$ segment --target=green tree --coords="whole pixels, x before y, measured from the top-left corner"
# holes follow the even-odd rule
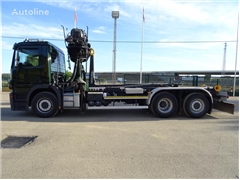
[[[66,80],[69,80],[71,78],[72,74],[72,72],[67,70],[66,70],[65,74],[66,78]]]
[[[26,64],[34,66],[38,66],[39,64],[39,56],[28,55],[26,59]]]
[[[10,74],[2,74],[2,81],[8,81],[10,78]]]

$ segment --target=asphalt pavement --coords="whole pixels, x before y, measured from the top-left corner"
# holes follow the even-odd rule
[[[115,108],[101,109],[92,108],[82,114],[75,110],[68,110],[52,118],[38,118],[31,111],[25,112],[11,111],[9,103],[8,93],[1,92],[1,139],[11,136],[17,136],[21,137],[30,136],[38,136],[34,141],[20,148],[1,148],[1,178],[5,179],[21,178],[19,179],[32,178],[36,179],[45,178],[77,178],[81,179],[86,178],[92,179],[101,178],[109,178],[113,179],[130,178],[146,179],[155,178],[159,179],[164,178],[185,178],[230,179],[239,178],[239,99],[231,97],[230,101],[236,103],[235,115],[232,115],[214,110],[211,115],[207,115],[200,119],[194,119],[181,115],[177,115],[173,117],[165,119],[157,118],[141,107],[134,107],[130,109],[117,109]]]

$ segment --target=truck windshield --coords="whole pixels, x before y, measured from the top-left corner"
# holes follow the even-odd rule
[[[19,48],[15,51],[15,55],[14,59],[15,63],[14,62],[15,67],[18,67],[19,65],[26,66],[39,66],[39,49],[37,48],[21,48],[23,47]]]

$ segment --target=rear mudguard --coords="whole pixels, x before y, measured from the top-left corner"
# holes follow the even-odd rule
[[[214,101],[213,106],[213,108],[218,110],[232,114],[234,114],[235,104],[233,103],[228,102],[224,101]]]
[[[207,88],[199,87],[158,87],[160,88],[156,88],[152,90],[147,101],[147,105],[150,105],[152,98],[155,94],[160,92],[162,91],[166,91],[168,92],[173,91],[177,91],[192,90],[193,93],[197,91],[202,91],[206,93],[210,99],[212,104],[213,102],[213,98],[210,92],[205,89]]]

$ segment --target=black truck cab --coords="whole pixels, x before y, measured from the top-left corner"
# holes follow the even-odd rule
[[[27,97],[29,92],[32,88],[37,87],[41,85],[42,87],[51,85],[55,81],[56,83],[60,82],[65,81],[65,60],[63,51],[59,48],[52,44],[46,41],[32,40],[24,40],[26,41],[14,44],[13,49],[14,50],[13,55],[11,69],[11,78],[9,82],[9,88],[12,89],[12,96],[14,96],[14,101],[11,107],[14,110],[28,110],[28,105],[25,103],[28,101]]]

